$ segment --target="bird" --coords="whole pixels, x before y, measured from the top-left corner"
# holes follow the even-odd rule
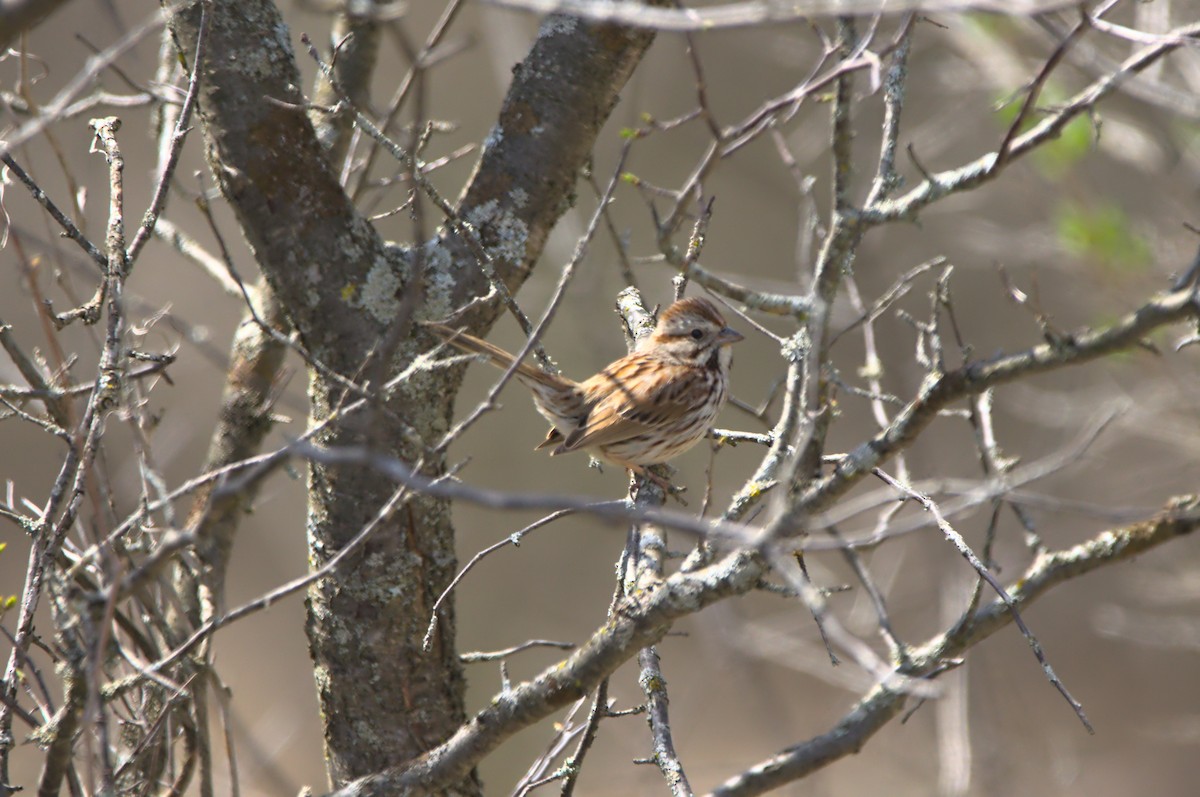
[[[536,450],[549,449],[551,456],[584,451],[603,461],[632,471],[667,489],[666,482],[646,470],[646,466],[661,464],[685,452],[703,439],[728,397],[732,345],[745,337],[728,326],[713,302],[700,296],[677,300],[659,314],[653,333],[642,339],[634,352],[618,359],[580,383],[524,361],[515,370],[515,377],[531,390],[535,407],[552,427]],[[508,369],[515,360],[514,355],[480,338],[443,324],[431,323],[424,325],[453,347],[468,353],[482,355],[500,369]]]

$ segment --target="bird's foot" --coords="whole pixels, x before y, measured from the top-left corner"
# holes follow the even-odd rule
[[[686,487],[673,485],[668,478],[675,473],[674,469],[667,465],[655,465],[657,466],[631,468],[632,476],[631,488],[636,491],[644,482],[649,482],[662,491],[665,498],[672,498],[677,501],[683,506],[687,506],[687,502],[683,499],[682,494],[687,491]],[[651,471],[650,467],[656,469]]]

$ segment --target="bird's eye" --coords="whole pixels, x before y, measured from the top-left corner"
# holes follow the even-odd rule
[[[693,339],[698,340],[702,338],[704,333],[701,329],[697,328],[692,330],[690,334]]]

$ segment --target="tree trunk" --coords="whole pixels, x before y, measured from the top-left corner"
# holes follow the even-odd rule
[[[256,257],[317,367],[310,368],[310,425],[322,424],[358,394],[346,391],[346,380],[398,374],[433,343],[422,334],[396,335],[393,325],[412,325],[403,301],[417,297],[415,316],[437,319],[491,288],[477,257],[481,246],[496,274],[514,291],[528,276],[555,221],[572,200],[576,178],[630,73],[652,40],[652,35],[563,17],[548,17],[530,54],[514,71],[514,81],[457,213],[480,237],[472,246],[457,236],[467,228],[455,223],[420,251],[386,246],[350,202],[330,167],[305,112],[289,33],[270,2],[214,1],[199,105],[210,166]],[[431,651],[420,648],[433,603],[455,572],[454,536],[447,503],[422,496],[406,496],[338,570],[310,590],[308,631],[322,710],[329,772],[335,785],[408,760],[442,741],[464,721],[463,674],[456,655],[453,606],[444,607]],[[443,462],[426,448],[448,430],[462,371],[418,372],[376,405],[328,424],[313,439],[318,446],[369,446],[440,473]],[[313,464],[309,474],[308,540],[312,567],[324,565],[380,512],[397,486],[367,466]],[[193,1],[171,15],[170,26],[182,53],[194,52],[202,4]],[[465,320],[475,331],[485,331],[500,311],[496,302],[478,305]],[[381,342],[391,355],[382,367],[371,358]],[[464,794],[480,791],[473,777],[459,787]]]

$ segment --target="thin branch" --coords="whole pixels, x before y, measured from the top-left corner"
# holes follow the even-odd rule
[[[255,288],[246,286],[232,276],[230,270],[224,262],[205,249],[199,242],[168,219],[159,217],[154,228],[154,235],[188,260],[199,266],[204,273],[216,281],[225,293],[233,297],[244,298],[249,290],[252,299]]]
[[[648,717],[653,737],[653,759],[667,782],[673,797],[690,797],[693,793],[674,745],[668,710],[669,701],[666,689],[667,683],[662,673],[659,657],[655,647],[649,646],[640,650],[638,658],[640,669],[639,682],[646,697]]]
[[[171,182],[188,132],[191,116],[196,104],[200,80],[200,70],[206,55],[207,35],[212,13],[211,6],[202,3],[200,21],[193,61],[193,68],[186,95],[171,136],[167,156],[161,170],[153,197],[127,253],[130,264],[136,261],[140,252],[154,231],[157,221],[165,207]]]
[[[444,435],[435,447],[436,451],[443,451],[487,411],[495,407],[496,399],[503,388],[512,378],[530,352],[539,352],[543,366],[557,374],[557,368],[541,346],[541,339],[553,318],[578,267],[583,260],[622,173],[629,147],[625,146],[622,150],[610,181],[584,233],[577,242],[571,259],[562,269],[559,280],[548,304],[537,325],[526,330],[527,340],[508,367],[476,408]]]
[[[990,167],[992,171],[999,171],[1005,166],[1011,154],[1013,142],[1032,113],[1042,89],[1053,71],[1066,55],[1072,44],[1082,37],[1089,27],[1090,17],[1085,13],[1081,13],[1079,22],[1058,45],[1044,63],[1035,77],[1017,114],[1007,130]]]
[[[479,652],[467,652],[459,655],[459,659],[464,663],[478,663],[505,659],[517,653],[536,648],[545,647],[561,650],[572,650],[576,647],[575,643],[537,639],[527,641],[518,645],[497,651]]]
[[[412,178],[430,198],[443,214],[448,224],[471,251],[494,292],[517,321],[527,337],[533,337],[533,325],[517,303],[507,285],[496,270],[492,256],[483,242],[475,225],[458,214],[446,199],[442,197],[424,173],[424,163],[385,136],[381,130],[364,114],[355,107],[339,87],[331,67],[324,62],[306,34],[302,34],[301,39],[318,68],[330,82],[353,117],[356,126],[377,142],[401,163],[413,163],[411,170]],[[553,370],[554,364],[536,339],[532,350],[545,367]]]
[[[209,638],[214,632],[243,618],[268,608],[284,598],[303,590],[313,583],[334,573],[350,554],[356,551],[379,526],[387,521],[406,498],[408,491],[403,485],[391,495],[380,510],[335,554],[321,566],[226,613],[214,616],[195,629],[189,637],[167,655],[144,669],[146,673],[158,672],[188,653],[197,645]],[[140,673],[123,683],[115,684],[109,688],[117,692],[144,676]]]
[[[563,769],[564,773],[560,797],[572,797],[585,757],[595,741],[600,721],[611,711],[611,704],[608,695],[609,678],[605,678],[600,683],[596,691],[586,724],[576,749],[564,763]]]
[[[84,87],[92,83],[101,72],[134,47],[147,35],[160,28],[164,22],[164,13],[157,9],[143,21],[133,27],[115,43],[100,53],[89,57],[85,64],[59,92],[50,103],[42,107],[39,114],[16,130],[5,134],[0,142],[0,154],[9,154],[26,142],[41,134],[45,129],[66,116],[71,104]]]
[[[1140,50],[1123,61],[1115,71],[1100,77],[1027,131],[1011,140],[1006,150],[1005,162],[1010,163],[1059,135],[1068,123],[1114,93],[1129,79],[1181,46],[1181,42],[1195,41],[1200,32],[1200,22],[1174,29],[1167,40]],[[1000,153],[990,152],[959,168],[931,174],[922,167],[923,181],[903,195],[863,208],[858,217],[859,224],[876,225],[901,220],[914,220],[923,208],[950,194],[972,189],[996,177],[1001,172],[993,167]]]
[[[36,201],[43,206],[50,215],[63,229],[66,235],[77,243],[102,270],[107,266],[107,257],[99,248],[95,246],[57,206],[32,178],[12,157],[10,153],[6,152],[0,155],[0,159],[8,168],[27,188]]]
[[[432,607],[430,621],[422,645],[423,649],[428,652],[432,649],[433,636],[437,626],[440,607],[463,579],[476,565],[493,552],[509,545],[517,547],[525,535],[560,518],[573,514],[579,510],[569,509],[562,509],[548,515],[503,538],[499,541],[477,552],[465,566],[463,566],[439,596]]]
[[[1013,599],[976,555],[961,535],[946,519],[937,504],[928,497],[893,479],[881,470],[876,469],[876,473],[886,482],[905,495],[915,500],[932,515],[943,534],[983,580],[988,583],[1012,613],[1013,621],[1027,641],[1050,683],[1055,687],[1072,708],[1083,725],[1092,734],[1096,733],[1081,705],[1071,694],[1049,664],[1040,643],[1024,622]]]
[[[1039,556],[1007,590],[1017,608],[1023,609],[1060,584],[1139,555],[1155,547],[1195,532],[1200,526],[1200,496],[1186,496],[1170,500],[1156,518],[1129,526],[1107,530],[1076,546]],[[870,738],[903,710],[906,696],[882,685],[874,687],[826,733],[787,748],[724,782],[711,792],[711,797],[746,797],[762,794],[802,778],[843,757],[858,752]],[[937,675],[948,662],[1012,622],[1008,604],[997,598],[971,617],[963,632],[952,637],[947,633],[938,634],[919,647],[910,649],[910,658],[894,670],[912,678]]]
[[[1019,16],[1032,16],[1076,4],[1068,0],[807,0],[802,3],[781,3],[768,0],[743,0],[700,8],[666,9],[650,6],[640,0],[487,0],[492,4],[544,14],[561,13],[576,15],[600,22],[672,32],[693,31],[697,32],[794,22],[816,16],[837,16],[886,12],[893,13],[918,10],[925,12],[977,10]]]
[[[826,508],[878,465],[906,446],[937,417],[938,412],[954,401],[1020,378],[1086,362],[1120,350],[1138,346],[1141,340],[1156,329],[1186,320],[1200,318],[1200,307],[1195,290],[1186,289],[1157,296],[1110,326],[1083,330],[1058,343],[1045,343],[1022,352],[967,364],[953,371],[929,375],[915,398],[896,416],[891,424],[840,460],[833,472],[818,478],[801,490],[794,507],[794,517]]]

